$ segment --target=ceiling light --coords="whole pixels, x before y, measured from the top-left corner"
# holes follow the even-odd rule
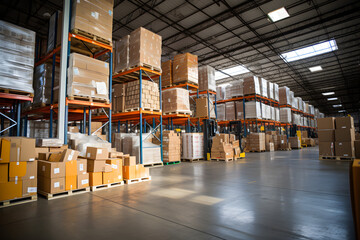
[[[337,112],[347,112],[344,110],[340,110]]]
[[[342,107],[342,104],[336,104],[338,105],[334,105],[332,106],[336,108],[337,107]]]
[[[335,92],[325,92],[327,93],[322,93],[322,95],[326,96],[335,94]]]
[[[269,18],[274,22],[281,20],[290,16],[286,9],[283,7],[281,8],[268,13]]]
[[[239,65],[237,66],[226,69],[224,69],[215,72],[215,80],[218,80],[226,78],[230,76],[234,76],[249,72],[251,72],[243,66],[241,65]]]
[[[281,54],[281,56],[285,61],[290,62],[302,59],[307,58],[326,53],[337,50],[338,48],[335,40],[333,39],[331,40],[315,44],[295,50],[284,53]]]
[[[317,66],[309,68],[310,71],[313,72],[319,71],[323,70],[321,66]]]
[[[329,101],[338,100],[338,98],[336,97],[332,98],[328,98],[327,100]]]

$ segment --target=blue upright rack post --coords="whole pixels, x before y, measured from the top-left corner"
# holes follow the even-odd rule
[[[143,157],[142,138],[143,128],[142,123],[143,125],[142,118],[142,71],[140,68],[139,75],[139,85],[140,83],[139,92],[139,103],[140,117],[139,121],[140,129],[139,137],[140,145],[140,164],[143,164]]]

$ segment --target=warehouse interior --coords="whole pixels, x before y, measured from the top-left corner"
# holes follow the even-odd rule
[[[360,2],[355,0],[253,0],[249,1],[223,0],[91,0],[33,1],[18,0],[0,2],[0,151],[0,229],[6,239],[39,238],[62,239],[66,238],[89,239],[120,237],[129,239],[360,239],[360,25]]]

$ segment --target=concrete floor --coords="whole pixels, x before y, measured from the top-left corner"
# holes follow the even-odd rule
[[[3,239],[127,239],[286,239],[354,239],[354,230],[352,220],[349,193],[348,171],[349,163],[343,162],[319,161],[317,147],[308,149],[268,153],[249,153],[245,160],[227,163],[221,162],[207,162],[187,163],[151,169],[153,180],[150,182],[123,186],[116,188],[49,201],[40,198],[38,202],[0,209],[0,233]]]

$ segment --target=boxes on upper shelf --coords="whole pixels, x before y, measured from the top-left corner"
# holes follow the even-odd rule
[[[261,94],[260,83],[260,78],[259,78],[255,76],[251,76],[251,77],[244,78],[244,80],[243,84],[244,90],[243,91],[244,95],[252,95],[256,94],[260,95]]]
[[[214,106],[213,102],[210,100],[209,102],[207,97],[201,97],[196,99],[196,117],[207,117],[214,118],[216,117],[215,113]],[[210,111],[210,115],[209,117],[209,113]]]
[[[192,83],[198,85],[198,57],[189,53],[183,53],[185,54],[180,54],[175,56],[174,58],[173,65],[173,84],[184,83]]]
[[[126,36],[122,38],[115,42],[114,61],[114,73],[118,73],[124,70],[129,68],[129,47],[130,37],[131,36],[127,35]]]
[[[185,89],[181,88],[171,88],[162,91],[162,109],[163,113],[186,113],[190,114],[191,113],[190,109],[189,98],[189,91]]]
[[[198,78],[199,84],[199,91],[212,91],[216,92],[215,74],[215,70],[213,67],[209,66],[202,66],[198,68],[198,72],[199,76]]]
[[[167,87],[173,86],[172,85],[173,82],[172,77],[173,73],[172,66],[172,62],[173,61],[169,60],[165,62],[162,62],[161,66],[162,70],[161,80],[162,88]]]

